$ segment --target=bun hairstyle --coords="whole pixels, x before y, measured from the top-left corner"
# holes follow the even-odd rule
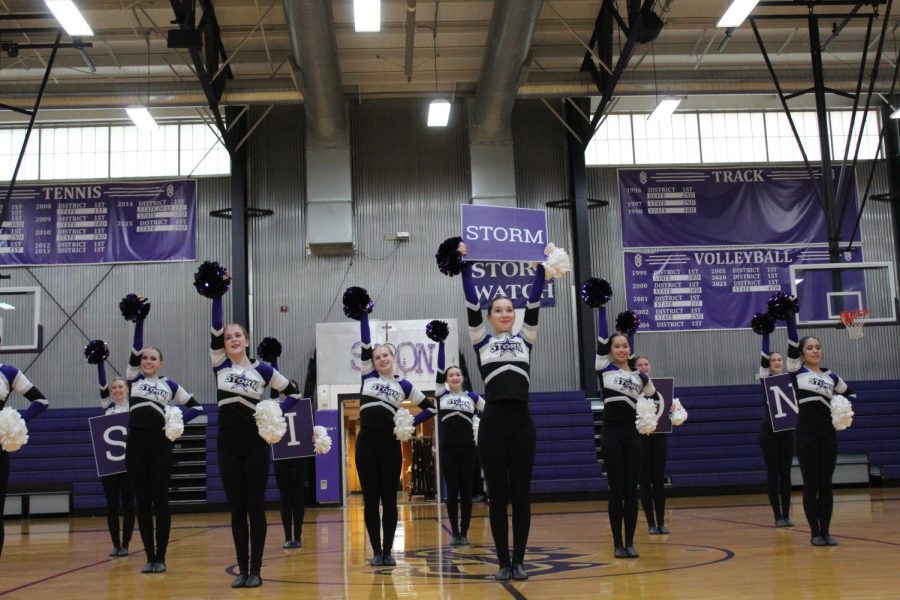
[[[488,306],[488,313],[491,312],[494,305],[497,301],[504,300],[510,301],[512,304],[512,300],[507,296],[500,294],[496,294],[491,300]]]

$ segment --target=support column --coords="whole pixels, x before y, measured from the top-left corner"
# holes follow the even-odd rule
[[[244,143],[239,149],[234,150],[231,154],[230,198],[231,202],[231,243],[232,253],[229,268],[232,279],[230,295],[232,300],[232,320],[250,328],[249,294],[248,227],[247,209],[248,203],[248,171],[247,150],[248,144]],[[234,149],[246,134],[249,112],[238,119],[241,106],[227,106],[226,111],[228,146]]]
[[[900,196],[900,122],[890,119],[891,109],[889,105],[882,108],[881,118],[885,124],[885,151],[889,172],[892,226],[895,243],[895,269],[900,265],[900,201],[897,200]],[[896,96],[891,100],[894,105],[900,100],[900,96]]]

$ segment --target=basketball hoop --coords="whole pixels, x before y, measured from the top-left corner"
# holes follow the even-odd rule
[[[846,310],[841,312],[841,320],[844,326],[847,328],[850,339],[859,339],[863,337],[863,327],[869,315],[869,309],[856,309],[852,310]]]

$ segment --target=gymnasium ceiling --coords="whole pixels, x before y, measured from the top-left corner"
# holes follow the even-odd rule
[[[354,100],[390,97],[469,96],[475,93],[489,32],[493,2],[484,0],[415,1],[415,33],[411,80],[404,73],[406,0],[383,0],[381,33],[354,33],[352,0],[334,0],[333,9],[341,78],[345,96]],[[149,87],[151,106],[199,107],[206,104],[187,50],[168,49],[165,30],[175,27],[172,4],[167,0],[76,0],[95,34],[86,52],[97,69],[92,73],[77,49],[60,50],[45,96],[44,108],[96,108],[124,106],[147,97]],[[639,46],[617,90],[617,110],[628,110],[633,97],[672,93],[684,95],[725,94],[751,107],[755,93],[771,102],[773,87],[748,22],[722,47],[725,32],[715,24],[731,0],[659,0],[655,8],[666,24],[655,43]],[[233,79],[227,81],[225,101],[265,105],[297,102],[302,98],[303,78],[293,59],[283,0],[214,0],[214,6]],[[580,68],[601,0],[545,0],[536,28],[530,65],[523,69],[519,97],[598,94]],[[775,66],[791,90],[811,86],[808,33],[805,21],[773,20],[760,24]],[[0,56],[0,101],[25,105],[32,101],[42,77],[50,50],[22,48],[16,57]],[[831,86],[847,90],[855,86],[865,31],[863,20],[849,24],[828,47],[823,58]],[[882,62],[881,89],[888,89],[897,52],[892,16]],[[0,14],[46,12],[41,0],[0,0]],[[37,33],[15,36],[0,32],[0,41],[27,43],[53,42],[53,34]],[[5,21],[0,28],[53,26],[53,21]],[[624,37],[615,35],[614,62]],[[823,40],[830,35],[830,23],[822,31]],[[847,11],[845,6],[828,12]]]

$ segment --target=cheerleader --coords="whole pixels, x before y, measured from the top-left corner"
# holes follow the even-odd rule
[[[352,289],[365,294],[365,303],[370,307],[359,311],[344,310],[348,315],[359,320],[361,340],[361,376],[360,429],[355,448],[355,460],[364,500],[364,520],[374,555],[368,563],[372,566],[396,566],[396,561],[391,554],[398,517],[397,495],[402,465],[401,447],[394,434],[394,419],[402,401],[408,401],[424,410],[415,417],[413,424],[417,425],[434,416],[435,410],[431,402],[411,383],[395,374],[395,351],[392,345],[372,345],[367,311],[372,307],[367,295],[361,288],[350,288],[345,295],[345,303]],[[379,517],[379,502],[382,513]]]
[[[463,390],[464,378],[461,367],[454,365],[445,370],[445,345],[442,339],[438,347],[438,367],[435,384],[435,397],[438,409],[440,460],[441,471],[447,486],[447,511],[451,526],[452,536],[450,544],[454,546],[464,546],[470,544],[467,536],[472,512],[472,495],[476,464],[476,449],[473,432],[473,417],[484,410],[485,402],[477,393]],[[461,520],[459,512],[461,507]]]
[[[766,467],[767,477],[767,494],[773,511],[776,527],[794,527],[794,523],[790,518],[791,490],[791,468],[794,452],[794,430],[774,432],[767,409],[760,425],[759,443]],[[769,376],[784,373],[784,358],[779,352],[770,352],[770,334],[765,332],[762,336],[761,356],[758,377],[761,381]]]
[[[496,581],[523,580],[529,578],[523,566],[530,527],[530,487],[536,447],[535,431],[528,404],[531,352],[537,337],[538,317],[545,280],[545,270],[541,264],[536,267],[533,281],[529,288],[523,326],[517,334],[512,333],[516,315],[511,300],[502,296],[493,297],[488,308],[488,319],[494,333],[489,335],[485,326],[472,276],[472,263],[466,262],[461,270],[468,317],[469,334],[476,353],[487,399],[478,434],[478,449],[489,497],[490,526],[497,553],[499,569],[495,577]],[[509,555],[507,505],[511,500],[513,516],[513,554]],[[458,251],[464,257],[467,253],[466,244],[460,243]]]
[[[791,375],[799,406],[796,434],[796,452],[804,482],[803,499],[804,512],[811,530],[811,545],[816,546],[838,546],[838,540],[830,535],[830,524],[833,510],[832,477],[836,465],[837,449],[837,438],[831,415],[831,399],[840,394],[855,401],[855,393],[836,373],[822,366],[823,353],[821,342],[815,337],[807,336],[797,341],[798,335],[794,315],[787,318],[789,345],[787,366]]]
[[[108,556],[113,557],[124,557],[129,555],[129,544],[132,537],[135,522],[134,499],[132,485],[126,472],[103,476],[101,480],[107,505],[107,523],[113,546]],[[128,387],[125,377],[115,377],[108,384],[104,360],[97,363],[101,408],[104,415],[128,412]],[[119,513],[120,504],[122,509],[122,525],[120,538]]]
[[[667,448],[668,436],[664,434],[641,435],[642,447],[642,457],[640,475],[641,505],[647,521],[650,535],[663,535],[671,533],[664,523],[665,515],[665,497],[664,480],[667,457]],[[653,367],[646,356],[637,356],[634,360],[634,365],[638,372],[649,378]],[[663,400],[658,398],[657,403]],[[629,340],[634,339],[629,336]]]
[[[244,326],[236,323],[224,324],[222,294],[228,289],[226,284],[212,297],[210,357],[216,379],[218,412],[217,450],[220,473],[231,513],[231,526],[239,573],[230,586],[234,588],[254,588],[262,585],[261,568],[267,529],[264,501],[269,472],[270,446],[260,435],[255,418],[257,406],[263,399],[267,385],[286,396],[280,405],[282,410],[288,410],[300,400],[299,390],[286,378],[270,365],[252,361],[248,358],[249,336]],[[222,268],[222,281],[226,282],[231,278]]]
[[[20,413],[21,417],[26,423],[37,416],[48,407],[48,401],[36,386],[32,384],[22,372],[12,365],[0,364],[0,411],[4,408],[10,392],[14,391],[24,396],[30,403],[29,407]],[[0,557],[2,554],[5,536],[3,518],[9,474],[9,454],[6,450],[0,449]],[[0,347],[2,347],[2,338],[0,338]]]
[[[638,510],[637,487],[641,469],[642,451],[641,436],[635,427],[637,402],[640,396],[649,397],[656,395],[656,391],[650,377],[639,371],[633,371],[630,361],[631,347],[628,337],[622,333],[609,334],[605,303],[598,307],[598,345],[595,366],[602,389],[604,405],[601,443],[604,463],[607,472],[609,492],[608,511],[614,544],[614,554],[616,558],[638,558],[639,554],[634,547],[634,539]],[[624,520],[624,540],[622,529]]]
[[[150,307],[144,298],[128,295],[123,304],[130,298],[147,309],[131,316],[135,324],[132,347],[126,372],[126,381],[129,391],[129,415],[126,454],[127,475],[131,482],[137,505],[137,517],[139,530],[147,559],[141,573],[161,573],[166,571],[165,560],[171,525],[171,518],[168,497],[173,464],[173,443],[166,435],[166,407],[172,402],[188,407],[183,416],[185,422],[199,415],[203,409],[199,402],[175,381],[160,375],[163,359],[163,353],[156,347],[143,347],[144,322]],[[154,513],[156,519],[154,540]]]

